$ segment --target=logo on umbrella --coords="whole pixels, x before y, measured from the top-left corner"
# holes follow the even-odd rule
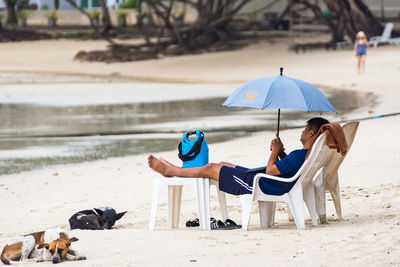
[[[259,91],[256,91],[256,93],[254,93],[254,90],[251,90],[247,92],[246,97],[248,99],[252,99],[256,97],[258,95]]]

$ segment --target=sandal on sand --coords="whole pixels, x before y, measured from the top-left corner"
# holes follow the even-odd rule
[[[238,229],[242,227],[241,225],[238,225],[233,221],[229,219],[228,219],[224,222],[223,222],[220,220],[217,221],[213,223],[212,221],[211,226],[210,224],[212,230],[227,230]]]
[[[199,225],[199,218],[197,218],[191,221],[190,220],[186,222],[186,227],[198,227]]]
[[[227,219],[224,224],[225,224],[226,228],[231,229],[237,229],[242,228],[242,225],[237,225],[233,220],[229,219]]]
[[[211,230],[225,230],[226,228],[225,224],[220,220],[212,222],[211,221],[210,226]]]
[[[197,218],[191,221],[190,220],[186,222],[186,227],[196,227],[200,226],[199,222],[199,218]],[[212,217],[211,216],[210,221],[211,224],[216,222],[216,219]]]

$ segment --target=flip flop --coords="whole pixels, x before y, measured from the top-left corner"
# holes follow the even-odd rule
[[[200,225],[199,222],[199,218],[197,218],[191,221],[190,220],[186,222],[186,227],[198,227]]]
[[[196,227],[200,226],[199,222],[199,218],[197,218],[191,221],[190,220],[186,222],[186,227]],[[216,219],[212,217],[210,217],[210,222],[211,224],[216,222]]]
[[[210,226],[211,230],[225,230],[226,227],[225,224],[220,220],[212,222],[211,221]]]
[[[210,228],[211,226],[211,230],[226,230],[239,229],[243,227],[241,225],[237,225],[233,220],[228,219],[224,222],[223,222],[220,220],[217,221],[213,223],[211,223]]]
[[[227,229],[237,229],[242,228],[242,225],[237,225],[233,220],[229,219],[227,219],[224,223]]]

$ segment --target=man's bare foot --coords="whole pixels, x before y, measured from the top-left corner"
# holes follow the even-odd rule
[[[165,163],[161,161],[152,155],[149,155],[148,158],[148,163],[149,167],[153,169],[155,171],[166,177],[173,177],[166,174],[166,171],[168,164]]]
[[[159,160],[167,165],[175,167],[179,167],[177,165],[173,164],[165,159],[161,157],[160,156]]]

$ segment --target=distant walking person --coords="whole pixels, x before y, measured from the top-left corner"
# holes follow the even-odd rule
[[[354,52],[356,53],[357,59],[358,74],[364,73],[365,66],[366,52],[367,47],[369,47],[369,44],[366,37],[365,33],[362,31],[361,31],[356,34],[356,40],[354,46]]]

